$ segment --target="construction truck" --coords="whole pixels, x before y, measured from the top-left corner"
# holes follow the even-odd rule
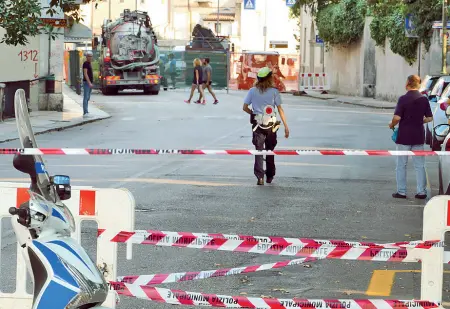
[[[150,94],[157,95],[160,90],[161,79],[159,66],[160,56],[159,48],[157,44],[157,38],[154,31],[148,13],[141,11],[131,11],[126,8],[117,21],[105,20],[102,29],[101,44],[99,64],[99,75],[100,89],[104,95],[112,95],[117,94],[119,90],[132,89],[138,89],[143,90],[145,94]]]

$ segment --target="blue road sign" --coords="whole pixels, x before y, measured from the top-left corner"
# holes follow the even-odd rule
[[[297,0],[286,0],[286,6],[291,7],[295,5],[296,1]]]
[[[244,0],[244,9],[249,10],[255,10],[256,4],[256,0]]]
[[[405,18],[405,33],[407,37],[412,37],[410,38],[418,37],[418,36],[414,34],[415,25],[413,24],[412,19],[412,14],[408,14]]]
[[[320,38],[319,35],[316,35],[316,43],[319,44],[323,44],[324,43],[323,39]]]

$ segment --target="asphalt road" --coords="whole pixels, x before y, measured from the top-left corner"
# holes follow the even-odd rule
[[[253,174],[253,157],[217,156],[121,156],[105,157],[46,157],[50,172],[71,175],[73,185],[92,185],[98,187],[124,187],[132,192],[137,202],[136,228],[178,231],[314,238],[385,242],[421,239],[424,201],[414,200],[415,176],[410,163],[408,176],[409,200],[395,200],[390,196],[395,190],[395,159],[391,157],[277,157],[277,175],[273,184],[259,187]],[[244,93],[219,94],[220,105],[188,105],[182,102],[188,97],[188,92],[161,92],[159,96],[146,96],[139,94],[126,94],[110,97],[94,94],[92,99],[113,118],[69,130],[37,136],[40,147],[196,149],[252,149],[248,116],[241,110]],[[364,298],[375,297],[399,299],[420,298],[420,273],[399,270],[418,270],[419,264],[380,263],[327,260],[311,264],[307,267],[295,266],[252,274],[202,280],[164,286],[184,290],[227,295],[269,296],[281,298]],[[393,111],[384,111],[285,95],[283,99],[291,134],[289,139],[279,136],[277,149],[304,148],[394,149],[387,126]],[[126,261],[122,245],[119,256],[119,275],[128,275],[207,270],[289,260],[285,257],[223,252],[204,252],[193,249],[157,248],[150,246],[134,246],[134,260]],[[11,264],[15,248],[13,235],[3,230],[0,287],[5,293],[12,290],[14,268]],[[0,161],[0,181],[21,181],[25,177],[11,167],[12,156],[1,156]],[[167,306],[134,299],[122,298],[118,308],[161,308]],[[83,243],[93,256],[96,227],[89,223],[83,230]],[[433,194],[437,194],[437,160],[429,157],[427,168]],[[393,275],[391,279],[378,276],[379,270],[386,270]],[[10,142],[1,147],[18,147],[18,142]],[[444,280],[447,287],[449,278],[445,275]]]

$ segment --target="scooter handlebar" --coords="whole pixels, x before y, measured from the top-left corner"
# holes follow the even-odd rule
[[[14,215],[18,215],[19,219],[25,220],[25,222],[28,218],[28,213],[27,209],[11,207],[9,209],[9,213],[14,216]]]

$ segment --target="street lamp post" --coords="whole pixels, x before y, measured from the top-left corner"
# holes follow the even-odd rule
[[[442,47],[442,74],[447,74],[447,23],[448,17],[447,19],[448,9],[447,11],[448,0],[443,0],[442,17],[442,31],[443,35],[442,42],[443,46]]]

